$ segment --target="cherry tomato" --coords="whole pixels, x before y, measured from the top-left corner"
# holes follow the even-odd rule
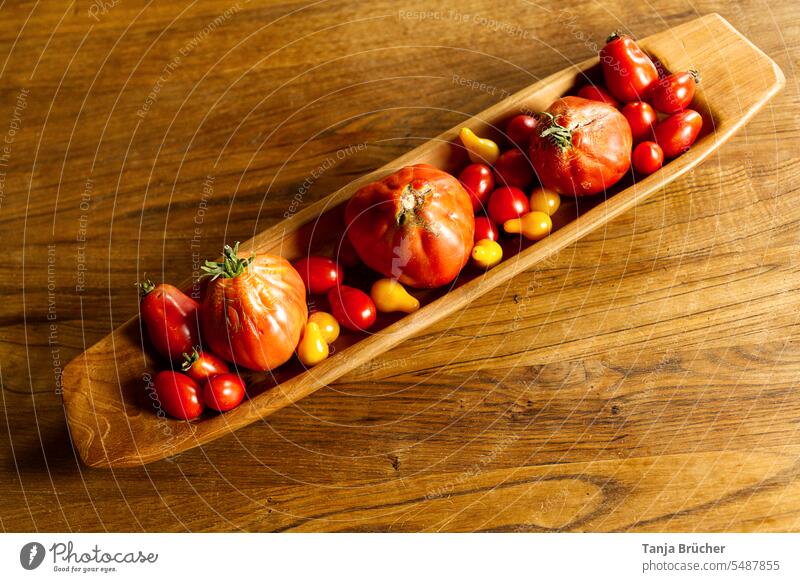
[[[243,381],[237,374],[229,373],[225,373],[211,377],[205,384],[203,391],[203,400],[208,407],[220,412],[224,412],[232,409],[239,405],[243,399],[245,394],[245,386]]]
[[[469,164],[459,175],[459,180],[469,195],[474,211],[477,211],[485,205],[490,193],[494,188],[495,183],[493,174],[489,166],[481,163]]]
[[[555,192],[539,186],[532,191],[529,199],[531,211],[536,211],[543,212],[551,216],[559,209],[561,201],[559,194]]]
[[[482,217],[476,217],[475,222],[475,232],[474,239],[476,243],[481,240],[487,240],[497,241],[499,237],[499,230],[497,226],[490,218],[481,216]]]
[[[297,261],[294,266],[302,279],[308,293],[313,294],[325,294],[336,285],[341,283],[343,279],[343,273],[341,267],[334,261],[328,258],[319,256],[308,256]]]
[[[633,152],[632,159],[632,163],[636,172],[642,175],[648,175],[653,173],[662,167],[664,156],[663,151],[657,143],[650,141],[645,141],[636,146]]]
[[[376,307],[369,295],[355,288],[342,285],[329,290],[328,297],[333,317],[343,326],[352,331],[364,331],[370,328],[375,322],[377,313]]]
[[[577,96],[594,101],[599,101],[607,103],[615,107],[619,107],[619,102],[604,89],[601,87],[594,85],[588,85],[583,87],[578,91]]]
[[[140,286],[142,297],[140,307],[141,317],[145,324],[150,340],[158,352],[164,357],[173,361],[180,361],[184,352],[190,352],[199,342],[199,325],[198,314],[199,304],[174,286],[167,284],[155,285],[151,280],[145,280]]]
[[[655,109],[662,113],[669,114],[675,113],[686,108],[691,104],[699,78],[696,71],[676,73],[658,80],[649,90],[647,97]]]
[[[608,37],[607,43],[600,52],[600,56],[606,87],[615,98],[622,102],[628,102],[642,100],[650,86],[658,80],[658,72],[653,62],[641,49],[631,37],[614,33]]]
[[[702,127],[702,118],[698,112],[690,109],[686,109],[670,116],[657,125],[655,129],[655,141],[663,151],[665,158],[673,158],[685,152],[695,141]]]
[[[489,217],[497,224],[503,224],[507,221],[521,216],[529,211],[529,202],[527,197],[522,190],[515,187],[504,187],[497,188],[493,193],[489,199],[488,212]]]
[[[192,354],[184,353],[184,360],[181,369],[188,375],[199,382],[204,381],[212,376],[229,372],[229,367],[225,362],[210,352],[200,351],[195,347]]]
[[[178,419],[189,420],[196,418],[202,414],[204,408],[200,388],[197,382],[186,374],[172,371],[160,371],[154,379],[154,389],[158,398],[158,402],[165,412]]]
[[[526,155],[520,149],[514,149],[503,152],[493,166],[496,173],[496,183],[500,186],[512,186],[518,188],[524,188],[528,186],[534,177],[532,166]]]
[[[628,103],[622,108],[622,113],[629,123],[634,144],[646,139],[653,139],[653,128],[657,121],[657,115],[652,106],[645,102],[639,101]]]
[[[506,133],[509,140],[524,150],[527,148],[530,138],[537,125],[537,121],[535,117],[528,115],[517,115],[508,122],[506,129]]]

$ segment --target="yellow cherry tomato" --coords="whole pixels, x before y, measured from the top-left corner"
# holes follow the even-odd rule
[[[536,211],[543,212],[551,216],[559,209],[561,200],[559,194],[551,190],[541,187],[534,189],[530,196],[530,211]]]
[[[498,158],[500,154],[499,147],[494,141],[477,136],[473,131],[468,128],[462,128],[460,131],[460,138],[463,144],[466,149],[470,159],[474,163],[493,164]]]
[[[325,342],[330,345],[338,338],[340,331],[340,326],[336,319],[330,314],[326,312],[319,311],[311,314],[308,319],[308,323],[316,323]]]
[[[388,278],[378,280],[374,283],[371,289],[371,297],[378,310],[382,312],[394,312],[398,311],[408,313],[416,312],[420,307],[420,303],[416,298],[409,294],[402,284],[395,280]]]
[[[499,243],[490,239],[482,239],[475,244],[472,250],[471,256],[474,263],[481,268],[488,269],[498,264],[502,259],[503,253],[502,248]]]
[[[535,211],[526,214],[519,218],[506,221],[503,226],[504,230],[509,233],[520,233],[530,240],[539,240],[550,234],[552,227],[552,221],[550,217],[546,212]]]
[[[327,358],[329,354],[329,348],[323,337],[318,323],[311,322],[306,325],[303,335],[297,347],[296,352],[299,359],[305,366],[310,367],[315,365],[321,362]]]

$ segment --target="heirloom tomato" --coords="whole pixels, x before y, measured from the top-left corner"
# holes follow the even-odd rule
[[[150,340],[158,352],[164,357],[172,361],[179,361],[185,352],[191,352],[199,342],[198,303],[175,287],[168,284],[155,285],[151,280],[146,280],[139,285],[142,295],[140,307],[141,317],[145,324]]]
[[[608,37],[607,43],[600,52],[600,58],[606,86],[611,94],[617,99],[624,103],[643,99],[647,91],[658,79],[658,70],[652,61],[641,49],[631,37],[614,33]]]

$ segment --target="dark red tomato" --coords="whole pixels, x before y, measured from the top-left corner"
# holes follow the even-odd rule
[[[663,151],[665,158],[674,158],[685,152],[695,141],[702,127],[702,118],[698,112],[690,109],[686,109],[670,116],[657,125],[655,129],[655,141]]]
[[[525,153],[516,148],[502,153],[496,161],[494,165],[494,169],[496,173],[496,179],[495,181],[498,186],[510,186],[518,188],[524,188],[528,186],[534,178],[534,174],[532,166]]]
[[[506,128],[506,132],[508,139],[522,149],[526,149],[532,134],[536,130],[537,121],[535,117],[528,115],[517,115],[509,121]]]
[[[660,169],[663,164],[664,155],[660,146],[654,142],[650,141],[644,141],[636,146],[633,152],[632,159],[632,163],[635,170],[638,174],[645,175],[649,175]]]
[[[615,33],[607,38],[607,43],[600,52],[600,58],[606,86],[609,91],[615,98],[624,103],[642,100],[650,86],[658,80],[658,72],[653,62],[641,49],[632,38]]]
[[[343,279],[343,272],[339,265],[334,261],[326,257],[316,256],[308,256],[297,261],[294,266],[302,279],[308,293],[313,294],[325,294],[336,285],[342,283]]]
[[[203,391],[203,400],[208,407],[220,412],[224,412],[232,409],[239,405],[243,399],[245,394],[245,386],[243,381],[237,374],[229,373],[226,373],[214,376],[205,383]]]
[[[336,261],[345,267],[352,268],[356,266],[360,263],[360,259],[348,237],[345,235],[341,240],[337,250]]]
[[[583,87],[578,91],[577,95],[582,98],[597,101],[604,102],[615,107],[619,107],[619,102],[604,89],[601,87],[594,85],[588,85]]]
[[[489,200],[488,210],[488,214],[491,220],[498,224],[503,224],[507,221],[521,216],[529,212],[530,207],[528,198],[523,191],[515,187],[504,187],[499,188],[493,192]]]
[[[475,242],[487,239],[497,241],[499,237],[499,230],[496,224],[488,217],[476,217],[475,222],[475,233],[474,238]]]
[[[369,295],[355,288],[342,285],[329,291],[328,298],[334,318],[343,326],[352,331],[365,331],[373,325],[376,319],[377,312],[376,307]]]
[[[154,388],[158,399],[158,403],[165,412],[176,419],[189,420],[196,418],[202,414],[204,407],[199,385],[194,379],[185,374],[172,371],[160,371],[154,379]]]
[[[468,165],[459,176],[459,180],[469,195],[473,210],[477,211],[485,205],[490,193],[493,191],[495,182],[493,174],[490,167],[484,164],[478,163]]]
[[[658,80],[650,89],[647,96],[648,100],[657,111],[667,114],[672,114],[687,108],[691,104],[699,78],[696,71],[676,73]]]
[[[140,312],[152,344],[163,357],[173,361],[180,361],[184,352],[191,352],[195,345],[199,345],[199,323],[198,314],[199,304],[174,286],[168,284],[154,285],[152,281],[146,279],[140,286],[142,294]]]
[[[209,377],[229,372],[229,367],[225,362],[210,352],[199,351],[196,347],[191,354],[187,353],[183,353],[184,359],[181,369],[191,377],[199,382],[206,381]]]
[[[627,104],[622,108],[621,112],[630,125],[633,143],[635,144],[647,139],[653,140],[653,129],[657,121],[657,115],[652,106],[645,102],[640,101],[636,101]]]

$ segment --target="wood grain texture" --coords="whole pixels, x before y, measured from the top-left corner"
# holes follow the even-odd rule
[[[301,5],[248,3],[201,3],[177,7],[122,2],[93,19],[80,3],[67,7],[20,2],[0,26],[7,54],[0,85],[8,127],[17,126],[6,166],[0,220],[14,276],[0,283],[0,358],[3,404],[0,518],[4,530],[547,530],[798,530],[797,422],[797,241],[797,13],[792,4],[669,2],[650,8],[617,3],[496,6],[479,1],[437,6],[372,3],[356,15],[344,2],[294,12]],[[428,329],[294,406],[220,441],[149,467],[101,472],[83,469],[71,449],[55,381],[56,369],[136,312],[134,281],[144,270],[182,280],[193,274],[186,256],[214,254],[224,240],[249,238],[280,220],[298,193],[303,206],[368,173],[520,88],[587,57],[610,29],[624,27],[640,38],[716,10],[776,61],[787,74],[787,89],[706,163],[598,231],[473,303],[458,316]],[[203,200],[204,181],[214,192]]]

